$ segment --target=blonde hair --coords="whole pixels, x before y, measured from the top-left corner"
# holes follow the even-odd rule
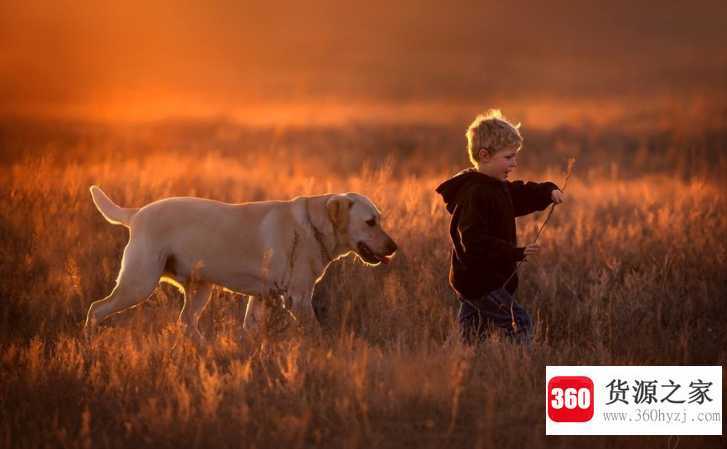
[[[470,160],[475,167],[479,167],[479,150],[484,149],[492,155],[500,151],[517,147],[515,151],[519,151],[523,141],[523,138],[519,131],[520,123],[514,125],[507,120],[498,109],[490,109],[483,114],[478,115],[472,123],[468,127],[466,132],[467,144],[467,148]]]

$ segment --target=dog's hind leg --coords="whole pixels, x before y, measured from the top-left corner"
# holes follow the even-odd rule
[[[152,293],[158,282],[163,270],[164,260],[161,255],[149,251],[149,247],[142,241],[132,239],[125,248],[116,285],[108,296],[91,304],[88,311],[85,326],[86,330],[93,328],[111,314],[117,313],[143,302]]]
[[[258,331],[261,329],[266,317],[266,306],[262,297],[257,298],[253,296],[248,296],[248,300],[243,323],[243,328],[245,331],[252,332]]]
[[[184,332],[198,344],[203,344],[205,340],[199,330],[198,326],[199,318],[210,300],[210,294],[213,284],[207,282],[197,281],[189,282],[185,287],[185,296],[184,305],[179,318],[179,322]]]

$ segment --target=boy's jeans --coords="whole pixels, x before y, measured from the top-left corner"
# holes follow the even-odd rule
[[[461,335],[466,342],[470,344],[486,339],[489,329],[494,328],[502,328],[508,337],[519,343],[529,344],[532,336],[532,322],[529,315],[514,299],[505,289],[497,289],[480,298],[461,301],[458,317]]]

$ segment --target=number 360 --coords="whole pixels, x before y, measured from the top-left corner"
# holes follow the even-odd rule
[[[553,409],[560,409],[564,407],[567,409],[574,409],[577,407],[581,409],[587,409],[590,405],[591,400],[590,391],[586,388],[581,388],[577,390],[574,388],[567,388],[564,390],[561,388],[554,388],[550,391],[554,398],[551,401],[551,405]]]

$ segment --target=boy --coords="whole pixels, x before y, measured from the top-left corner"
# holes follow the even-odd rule
[[[552,202],[559,203],[563,201],[563,194],[552,182],[538,183],[507,180],[509,174],[517,165],[517,156],[523,141],[517,125],[513,125],[504,118],[499,110],[491,110],[478,116],[468,128],[466,133],[469,158],[474,167],[464,170],[441,184],[436,190],[444,199],[447,209],[452,215],[450,231],[453,247],[449,277],[451,285],[461,301],[458,319],[463,338],[470,343],[485,337],[489,327],[502,328],[508,336],[520,342],[529,342],[531,335],[531,321],[527,312],[513,299],[518,283],[517,274],[510,277],[515,271],[516,263],[539,251],[537,243],[517,248],[515,217],[543,210]]]

